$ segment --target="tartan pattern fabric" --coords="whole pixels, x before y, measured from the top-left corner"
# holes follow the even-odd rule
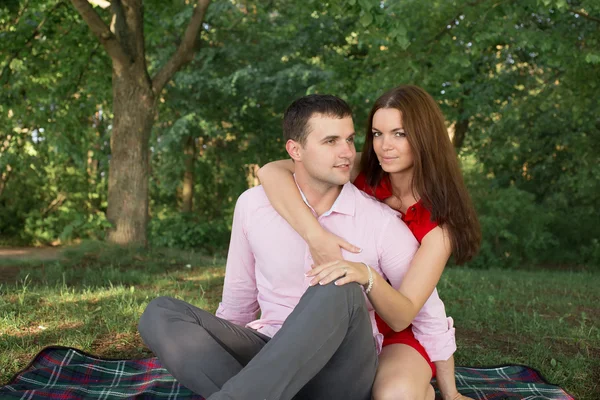
[[[36,356],[29,366],[15,376],[7,385],[0,387],[0,399],[21,399],[25,400],[52,399],[68,400],[83,399],[113,400],[120,399],[184,399],[203,400],[202,396],[197,395],[178,383],[162,366],[156,358],[136,360],[114,360],[97,358],[77,349],[53,346],[44,349]],[[475,399],[481,400],[488,399],[556,399],[573,400],[575,399],[559,387],[547,383],[537,371],[525,366],[511,365],[493,368],[456,368],[457,384],[460,392]]]

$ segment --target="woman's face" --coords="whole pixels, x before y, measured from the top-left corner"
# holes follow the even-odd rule
[[[411,172],[414,162],[411,148],[406,136],[403,125],[401,112],[394,108],[379,109],[374,115],[372,125],[373,147],[382,168],[386,172],[390,173]]]

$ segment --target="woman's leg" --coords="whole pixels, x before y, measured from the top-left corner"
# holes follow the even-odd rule
[[[373,396],[374,400],[433,400],[435,397],[435,393],[430,383],[432,376],[432,371],[430,366],[420,353],[410,346],[403,344],[392,344],[384,347],[380,355],[378,368],[373,389]]]

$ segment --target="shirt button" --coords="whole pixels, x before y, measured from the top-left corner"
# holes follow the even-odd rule
[[[411,207],[411,211],[415,211],[415,207],[413,207],[415,206]]]

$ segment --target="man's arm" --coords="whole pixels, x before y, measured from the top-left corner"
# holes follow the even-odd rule
[[[248,210],[250,197],[248,192],[244,192],[238,199],[235,208],[229,250],[227,260],[222,300],[216,312],[216,316],[242,326],[256,319],[259,308],[257,297],[258,293],[255,274],[255,260],[246,235],[246,221],[249,214]]]

